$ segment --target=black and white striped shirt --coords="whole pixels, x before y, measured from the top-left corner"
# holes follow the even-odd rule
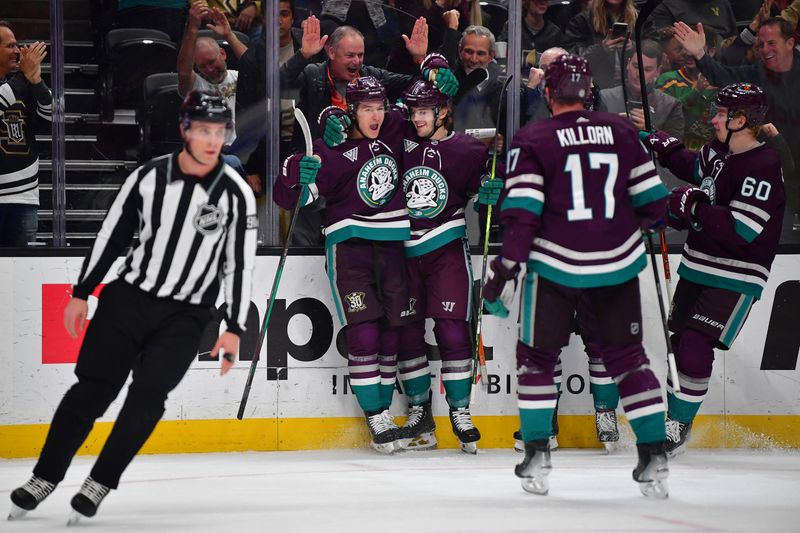
[[[0,79],[0,203],[39,205],[38,175],[39,167],[39,159],[35,144],[33,123],[34,117],[50,121],[52,112],[52,93],[44,82],[34,85],[30,84],[21,73],[17,72],[4,79]]]
[[[255,199],[249,186],[235,170],[220,161],[216,168],[203,179],[183,174],[178,165],[178,152],[154,159],[137,169],[127,178],[110,208],[89,254],[86,258],[73,293],[75,297],[86,299],[101,281],[114,261],[132,241],[135,231],[139,230],[139,240],[131,249],[117,274],[120,279],[155,296],[207,306],[214,306],[224,277],[228,330],[238,334],[244,330],[251,294],[251,282],[255,259],[257,219]]]

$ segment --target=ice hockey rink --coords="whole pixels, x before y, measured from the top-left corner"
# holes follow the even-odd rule
[[[120,489],[111,493],[103,503],[97,516],[72,527],[94,532],[189,531],[193,532],[250,531],[444,532],[617,531],[645,532],[800,531],[800,454],[796,451],[692,450],[671,462],[670,499],[658,501],[644,499],[631,477],[635,451],[628,449],[608,456],[599,450],[559,450],[553,453],[550,494],[544,497],[523,493],[512,467],[522,456],[511,450],[482,450],[475,457],[450,449],[412,452],[386,456],[367,450],[165,455],[139,455],[124,476]],[[77,457],[66,478],[40,508],[20,520],[2,523],[1,531],[50,531],[64,529],[69,513],[69,500],[90,470],[93,457]],[[0,496],[7,507],[9,492],[28,478],[33,460],[3,460],[0,464]]]

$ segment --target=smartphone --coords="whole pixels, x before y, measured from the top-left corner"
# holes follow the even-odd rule
[[[630,99],[632,100],[628,100],[628,108],[631,109],[637,108],[642,109],[643,105],[641,101],[640,100],[636,100]]]
[[[613,25],[611,34],[612,38],[616,38],[625,36],[628,31],[628,27],[627,23],[621,22],[617,22]]]

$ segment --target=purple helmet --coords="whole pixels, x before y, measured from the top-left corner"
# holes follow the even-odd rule
[[[360,77],[347,84],[345,96],[349,113],[354,114],[356,108],[359,103],[367,101],[386,101],[386,93],[385,89],[375,77],[369,76]]]
[[[545,86],[550,89],[551,98],[558,99],[587,101],[591,93],[592,81],[592,74],[588,62],[582,57],[569,54],[565,54],[550,63],[545,72]]]
[[[759,86],[748,83],[734,83],[726,86],[717,93],[716,102],[717,106],[728,108],[728,120],[734,119],[736,115],[741,113],[746,119],[745,127],[756,126],[760,126],[765,123],[768,106],[766,94]]]
[[[403,96],[403,101],[408,108],[432,108],[434,109],[447,106],[449,102],[449,98],[435,87],[432,83],[424,80],[416,80],[405,92]]]

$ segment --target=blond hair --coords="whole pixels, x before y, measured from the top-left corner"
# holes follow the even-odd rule
[[[593,23],[595,31],[599,34],[605,36],[610,30],[609,25],[610,13],[606,7],[606,0],[595,0],[592,4]],[[632,31],[638,15],[633,0],[624,0],[623,11],[623,16],[621,22],[625,22],[628,26],[628,30]]]

